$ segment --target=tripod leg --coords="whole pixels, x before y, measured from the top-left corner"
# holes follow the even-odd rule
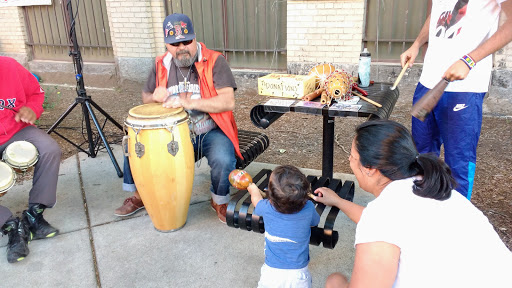
[[[89,113],[91,113],[91,117],[92,117],[95,124],[98,129],[99,130],[100,130],[98,125],[96,123],[95,118],[93,113],[92,115],[92,111],[90,108],[86,103],[88,103],[85,101],[81,103],[83,116],[84,116],[84,120],[86,125],[87,136],[89,145],[89,156],[93,158],[97,157],[96,156],[96,153],[95,148],[93,144],[94,143],[91,126],[89,118]]]
[[[90,114],[93,121],[102,140],[114,166],[116,170],[118,177],[122,177],[123,173],[120,168],[115,158],[103,132],[100,125],[99,124],[90,104],[89,101],[85,101],[85,104],[87,108],[89,114]],[[89,121],[86,122],[89,123]]]
[[[123,127],[116,121],[107,113],[91,99],[90,101],[89,99],[90,104],[91,104],[110,121],[122,131],[124,131]]]
[[[78,101],[74,100],[76,101],[67,108],[67,109],[58,119],[47,131],[47,134],[49,134],[53,132],[53,131],[65,118],[74,108],[78,103]]]

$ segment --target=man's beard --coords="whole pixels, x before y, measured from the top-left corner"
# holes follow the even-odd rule
[[[191,56],[189,51],[185,50],[186,51],[181,51],[176,53],[176,58],[173,58],[174,61],[177,66],[182,68],[185,67],[189,67],[195,62],[196,56],[195,54],[193,57]],[[182,55],[181,59],[179,59],[177,58],[181,55]]]

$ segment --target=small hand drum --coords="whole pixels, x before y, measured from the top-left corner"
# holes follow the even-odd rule
[[[4,151],[2,156],[2,160],[11,167],[16,170],[22,172],[26,171],[37,163],[39,156],[38,152],[36,148],[32,143],[25,141],[15,141],[8,145]]]
[[[331,74],[335,72],[336,69],[334,65],[330,64],[320,64],[322,65],[318,65],[311,69],[308,75],[314,75],[316,80],[315,81],[315,89],[324,88],[322,85],[326,82],[325,81]]]
[[[0,197],[4,196],[5,193],[15,184],[16,178],[16,174],[12,168],[4,162],[0,162]]]

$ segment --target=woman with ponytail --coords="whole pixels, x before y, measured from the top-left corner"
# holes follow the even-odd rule
[[[349,158],[351,168],[360,187],[377,197],[364,207],[340,198],[330,189],[323,187],[316,190],[314,200],[338,208],[357,224],[355,242],[356,251],[351,281],[339,273],[330,274],[325,287],[512,287],[512,253],[503,243],[485,216],[465,198],[454,190],[456,183],[448,166],[434,154],[418,154],[409,131],[403,125],[387,120],[367,121],[357,127]]]

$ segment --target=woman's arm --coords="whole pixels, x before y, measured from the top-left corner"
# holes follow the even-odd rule
[[[338,208],[352,220],[353,222],[358,223],[362,214],[364,207],[354,203],[341,198],[332,190],[326,187],[320,187],[314,191],[313,199],[318,202],[322,203],[329,206],[334,206]]]
[[[392,287],[396,278],[398,270],[398,266],[400,255],[400,248],[392,244],[385,242],[373,242],[369,243],[356,244],[355,260],[351,280],[348,287],[370,287],[375,288]]]

